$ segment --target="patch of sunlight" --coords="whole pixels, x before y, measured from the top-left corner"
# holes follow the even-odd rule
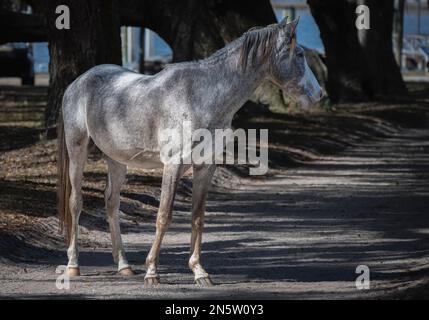
[[[418,229],[408,229],[408,231],[419,234],[428,235],[429,235],[429,228],[420,228]]]

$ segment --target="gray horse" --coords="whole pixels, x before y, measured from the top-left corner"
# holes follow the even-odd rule
[[[78,260],[78,222],[82,207],[81,190],[84,166],[87,160],[88,146],[93,143],[104,153],[108,163],[108,178],[105,194],[106,209],[111,235],[113,256],[121,275],[132,275],[133,271],[127,261],[122,242],[118,217],[120,198],[120,189],[125,179],[127,166],[143,168],[163,168],[161,196],[157,217],[155,239],[146,260],[145,285],[155,285],[159,283],[157,267],[162,239],[172,219],[172,208],[178,181],[189,168],[193,168],[192,227],[189,266],[195,276],[196,283],[205,286],[213,285],[200,260],[203,225],[207,192],[215,169],[214,164],[183,164],[164,161],[161,152],[165,143],[160,137],[163,130],[174,128],[180,130],[186,120],[192,122],[192,130],[203,128],[210,130],[230,128],[234,115],[262,82],[267,79],[276,84],[304,106],[310,106],[322,98],[322,90],[306,62],[303,48],[296,44],[295,32],[298,21],[289,23],[285,21],[262,28],[252,29],[208,58],[200,61],[172,64],[156,75],[150,76],[135,73],[115,65],[101,65],[93,68],[81,76],[68,87],[64,95],[59,127],[59,158],[58,162],[59,182],[58,192],[59,200],[58,208],[61,228],[65,235],[68,246],[68,275],[73,276],[80,275]]]

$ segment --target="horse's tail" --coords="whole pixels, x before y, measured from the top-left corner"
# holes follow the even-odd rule
[[[64,235],[66,244],[69,245],[72,225],[71,222],[71,212],[69,206],[69,202],[71,191],[71,186],[69,174],[69,165],[70,161],[65,140],[64,123],[62,114],[60,113],[58,120],[58,151],[57,168],[58,180],[57,191],[58,203],[57,208],[59,219],[59,233]]]

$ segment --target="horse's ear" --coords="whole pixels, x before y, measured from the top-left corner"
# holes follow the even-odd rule
[[[288,18],[286,15],[279,23],[279,27],[283,28],[287,26],[288,25],[287,20],[288,22]]]
[[[290,29],[290,35],[295,35],[296,29],[298,25],[300,18],[300,16],[298,16],[295,20],[289,23],[288,25]]]
[[[295,36],[297,26],[299,22],[300,18],[299,15],[296,19],[291,22],[288,23],[288,17],[286,17],[279,23],[279,27],[284,31],[285,35],[291,37],[291,38]]]

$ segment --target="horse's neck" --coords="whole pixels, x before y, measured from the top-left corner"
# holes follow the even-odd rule
[[[216,86],[222,88],[223,92],[217,95],[222,97],[220,101],[214,101],[212,106],[216,109],[213,115],[216,118],[222,118],[226,120],[226,122],[230,122],[235,114],[250,97],[256,89],[262,82],[265,78],[268,70],[264,64],[252,63],[248,63],[246,70],[242,70],[242,68],[239,64],[239,50],[235,50],[224,59],[220,59],[217,63],[212,66],[211,73],[223,75],[218,81],[224,85]]]

